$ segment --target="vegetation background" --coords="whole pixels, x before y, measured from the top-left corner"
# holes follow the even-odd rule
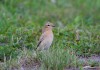
[[[98,55],[100,54],[100,0],[0,0],[0,60],[2,63],[3,61],[5,66],[0,65],[2,69],[11,68],[15,63],[15,67],[18,63],[17,62],[18,59],[19,61],[18,57],[25,57],[27,52],[28,54],[27,56],[29,57],[33,55],[33,51],[35,51],[38,40],[41,33],[41,30],[44,24],[48,21],[49,21],[55,24],[56,26],[53,31],[54,33],[54,37],[55,37],[52,45],[49,52],[48,50],[47,53],[42,52],[40,57],[40,55],[35,57],[38,60],[42,62],[42,67],[41,69],[46,70],[42,68],[47,68],[53,70],[62,70],[65,66],[69,67],[70,66],[79,66],[81,67],[83,65],[77,64],[81,62],[79,62],[75,65],[76,61],[74,58],[73,61],[75,60],[75,62],[69,62],[67,61],[75,55],[86,56],[91,56],[95,54]],[[79,39],[77,40],[76,38],[78,35]],[[69,55],[71,52],[74,55]],[[17,61],[15,61],[13,63],[13,59]],[[10,60],[12,63],[9,64]],[[78,32],[79,34],[76,33]],[[24,53],[25,55],[22,54]],[[26,50],[26,54],[25,52]],[[59,54],[59,58],[58,56]],[[65,57],[66,55],[66,59]],[[8,63],[8,67],[7,65]]]

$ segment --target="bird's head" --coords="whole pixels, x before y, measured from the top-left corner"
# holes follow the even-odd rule
[[[45,24],[45,28],[53,29],[51,28],[55,27],[52,23],[48,22]]]
[[[52,30],[53,27],[55,27],[51,22],[47,22],[45,25],[44,30],[43,28],[43,33],[45,31]]]

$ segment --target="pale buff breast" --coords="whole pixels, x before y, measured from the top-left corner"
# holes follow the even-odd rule
[[[38,47],[38,50],[45,50],[49,49],[52,43],[53,39],[53,35],[52,31],[47,31],[43,33],[41,37],[42,42],[40,44]]]

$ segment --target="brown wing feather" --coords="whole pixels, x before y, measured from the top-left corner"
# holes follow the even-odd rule
[[[45,33],[43,33],[40,38],[37,46],[38,48],[39,46],[44,39],[45,35],[46,37]]]

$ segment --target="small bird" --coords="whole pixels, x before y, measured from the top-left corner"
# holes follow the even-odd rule
[[[37,50],[45,50],[49,49],[52,43],[53,39],[53,32],[52,31],[53,27],[55,27],[52,23],[48,22],[45,24],[43,31],[42,29],[42,34],[40,38],[37,46]]]

